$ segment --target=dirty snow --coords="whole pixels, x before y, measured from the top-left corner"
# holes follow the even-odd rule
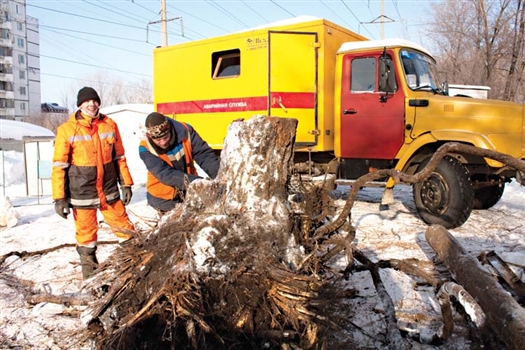
[[[37,292],[57,295],[78,293],[83,285],[77,254],[74,248],[74,223],[72,217],[65,220],[56,215],[50,196],[46,195],[38,199],[25,197],[25,183],[19,172],[23,172],[23,155],[16,152],[5,152],[3,170],[7,177],[4,200],[0,210],[15,210],[17,217],[15,225],[0,226],[0,256],[11,252],[36,251],[66,244],[70,246],[44,254],[22,259],[12,255],[0,266],[0,348],[12,346],[36,349],[88,349],[89,345],[72,342],[72,335],[83,327],[78,315],[81,309],[54,304],[44,303],[33,306],[26,303],[23,286]],[[355,245],[373,261],[413,258],[431,262],[435,254],[424,238],[426,226],[416,215],[409,186],[399,186],[394,190],[395,202],[387,211],[380,211],[381,188],[363,188],[352,211],[352,220],[357,229]],[[494,208],[484,211],[475,211],[467,222],[459,228],[450,231],[470,254],[477,257],[481,252],[494,251],[525,281],[525,229],[523,215],[525,208],[525,189],[514,182],[508,185],[502,199]],[[440,330],[440,309],[433,290],[427,286],[414,286],[413,280],[405,274],[391,269],[381,269],[380,276],[394,304],[399,327],[413,338],[424,341]],[[346,301],[351,312],[351,321],[360,330],[351,334],[364,348],[379,349],[385,346],[378,338],[378,334],[385,333],[384,317],[385,307],[367,271],[350,274],[348,284],[357,289],[358,297]],[[143,228],[151,228],[157,217],[156,212],[147,206],[144,183],[146,176],[141,163],[136,165],[138,140],[131,138],[124,141],[135,183],[133,197],[128,209],[132,221]],[[425,349],[471,349],[467,329],[456,328],[454,337],[442,346],[423,345]],[[105,261],[115,247],[117,240],[105,225],[101,224],[99,242],[98,260]],[[334,191],[342,206],[349,188],[341,185]],[[130,135],[135,133],[126,129],[126,123],[120,123],[121,135]],[[347,261],[342,257],[337,262],[343,269]],[[20,279],[15,282],[11,276]]]

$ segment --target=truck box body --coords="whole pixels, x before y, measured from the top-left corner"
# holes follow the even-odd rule
[[[296,146],[312,146],[315,151],[334,150],[334,77],[336,52],[344,42],[367,39],[351,31],[325,20],[307,17],[285,22],[268,27],[235,33],[219,37],[159,48],[154,50],[154,103],[157,111],[192,125],[213,149],[221,149],[226,130],[231,121],[240,118],[248,118],[256,114],[295,118],[299,120],[296,138]],[[220,71],[220,64],[229,61],[230,65],[225,68],[231,71]]]

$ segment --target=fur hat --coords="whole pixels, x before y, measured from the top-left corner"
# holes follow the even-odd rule
[[[90,87],[83,87],[83,88],[79,90],[77,97],[77,107],[78,107],[84,102],[90,100],[96,100],[100,106],[101,102],[100,97],[94,89]]]
[[[166,117],[162,114],[155,112],[151,112],[147,117],[145,123],[146,128],[148,136],[153,139],[158,139],[163,137],[169,133],[171,128],[170,123]]]

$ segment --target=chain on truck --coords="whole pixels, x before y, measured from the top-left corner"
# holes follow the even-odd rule
[[[326,20],[312,17],[300,17],[291,20],[223,36],[157,48],[154,52],[154,104],[157,111],[191,124],[214,149],[220,152],[228,126],[234,120],[259,114],[298,119],[294,157],[298,168],[313,174],[335,173],[339,183],[356,179],[374,169],[394,168],[411,175],[422,169],[436,150],[446,142],[457,142],[504,153],[524,160],[524,106],[509,102],[449,95],[448,86],[439,79],[434,58],[425,48],[405,40],[371,40]],[[515,170],[493,160],[467,154],[456,153],[445,156],[428,179],[413,185],[413,197],[418,213],[425,222],[452,228],[463,224],[474,209],[488,209],[500,200],[507,182],[517,175]],[[384,179],[383,206],[393,200],[393,179]]]

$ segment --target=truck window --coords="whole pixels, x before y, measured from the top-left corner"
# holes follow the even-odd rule
[[[351,83],[350,90],[356,92],[372,92],[376,90],[376,59],[373,57],[368,57],[366,58],[357,58],[352,61],[351,70]]]
[[[216,52],[212,54],[212,78],[214,79],[239,76],[240,74],[240,49],[235,49],[226,51]]]
[[[400,55],[403,66],[406,81],[408,85],[412,90],[419,89],[440,89],[438,84],[439,80],[435,63],[431,58],[424,54],[413,50],[404,49],[400,51]]]

